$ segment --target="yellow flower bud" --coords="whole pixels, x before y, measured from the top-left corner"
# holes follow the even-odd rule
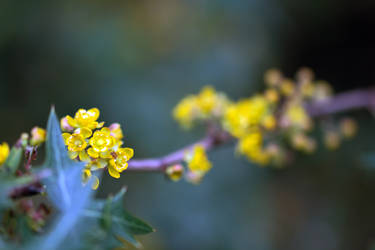
[[[277,69],[270,69],[268,70],[267,70],[264,76],[264,80],[267,85],[272,87],[276,86],[281,82],[283,77],[281,72]]]
[[[46,130],[42,129],[44,128],[34,127],[31,131],[31,135],[30,144],[33,146],[37,146],[45,142],[46,138]]]
[[[2,142],[4,143],[0,144],[0,165],[4,164],[7,159],[9,155],[10,149],[9,150],[9,146],[6,142]]]
[[[174,164],[176,165],[169,166],[166,170],[165,172],[168,177],[173,181],[176,182],[181,179],[182,175],[183,177],[184,170],[183,166],[180,164]]]
[[[276,89],[270,88],[272,89],[267,89],[264,94],[266,99],[271,103],[277,103],[279,100],[279,94]]]
[[[293,95],[293,94],[295,90],[295,86],[293,81],[289,79],[286,79],[281,82],[281,84],[280,89],[282,94],[288,97],[292,95]]]

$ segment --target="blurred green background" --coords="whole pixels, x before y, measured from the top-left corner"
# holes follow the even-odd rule
[[[235,99],[250,95],[261,89],[264,70],[277,66],[291,77],[300,66],[312,67],[320,79],[328,80],[339,91],[372,85],[375,79],[375,34],[375,1],[319,0],[312,1],[272,0],[134,0],[126,1],[74,0],[57,1],[1,0],[0,5],[0,141],[14,142],[21,132],[28,131],[35,125],[45,126],[51,103],[55,105],[59,115],[73,114],[79,108],[98,107],[102,113],[100,118],[108,123],[120,121],[125,131],[125,144],[134,147],[138,158],[159,156],[192,142],[204,134],[204,129],[197,129],[189,133],[183,132],[171,118],[171,110],[184,95],[197,92],[203,85],[210,84]],[[373,197],[375,189],[375,171],[361,161],[362,155],[374,152],[374,121],[367,111],[353,113],[361,127],[358,137],[351,142],[346,142],[337,152],[328,152],[322,149],[312,156],[299,156],[293,165],[284,170],[266,169],[260,168],[234,156],[232,144],[209,154],[215,166],[200,186],[193,186],[184,182],[171,183],[161,175],[126,173],[118,180],[105,176],[98,196],[116,192],[123,184],[128,186],[126,207],[153,225],[158,232],[141,238],[146,250],[171,249],[308,249],[369,249],[375,241],[375,203]]]

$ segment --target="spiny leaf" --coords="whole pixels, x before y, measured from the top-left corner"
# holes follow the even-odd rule
[[[79,234],[84,234],[86,230],[74,230],[81,217],[83,209],[89,204],[92,197],[91,183],[83,187],[81,181],[81,176],[84,163],[74,161],[69,159],[61,133],[60,126],[57,117],[52,107],[47,126],[46,154],[46,158],[43,168],[50,168],[53,172],[52,177],[45,180],[46,190],[48,197],[54,205],[60,211],[48,234],[36,240],[30,249],[73,249],[79,242]]]
[[[96,208],[85,209],[85,215],[89,217],[97,219],[103,231],[107,232],[107,238],[115,238],[121,243],[119,237],[126,240],[136,247],[140,247],[142,245],[135,239],[134,235],[147,234],[153,232],[154,230],[150,225],[126,211],[123,205],[123,199],[126,189],[122,188],[118,194],[113,197],[109,197],[106,201],[96,201],[94,207]]]

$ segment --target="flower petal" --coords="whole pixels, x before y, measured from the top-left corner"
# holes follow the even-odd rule
[[[88,155],[94,158],[98,158],[99,157],[99,153],[95,151],[91,146],[87,151]]]
[[[95,108],[91,108],[93,109],[89,109],[87,112],[90,117],[93,121],[96,121],[99,117],[100,113],[99,109]]]
[[[117,171],[111,166],[109,166],[108,169],[109,174],[114,178],[116,178],[116,179],[120,178],[120,173]]]

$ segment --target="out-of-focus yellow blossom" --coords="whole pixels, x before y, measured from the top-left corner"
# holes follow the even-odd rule
[[[340,141],[341,139],[339,133],[335,131],[329,131],[325,133],[324,138],[324,143],[327,148],[331,150],[336,150],[340,145]]]
[[[217,103],[217,94],[214,88],[210,86],[207,86],[203,88],[197,97],[197,105],[202,113],[204,115],[208,115],[212,112],[215,107],[215,106]]]
[[[205,86],[198,95],[191,95],[186,97],[181,101],[176,106],[173,111],[173,115],[175,119],[179,122],[182,127],[187,128],[191,128],[195,121],[203,121],[205,120],[221,118],[226,108],[230,102],[224,94],[216,92],[214,88],[210,86]]]
[[[312,82],[314,78],[314,73],[310,68],[304,67],[300,69],[297,72],[296,76],[296,80],[297,80],[299,84],[303,84],[305,83]]]
[[[247,134],[247,135],[240,138],[239,141],[237,149],[240,153],[246,156],[249,160],[253,162],[261,165],[265,165],[269,163],[270,158],[268,153],[262,149],[263,142],[263,138],[261,132],[259,131],[254,131],[254,132]]]
[[[354,119],[348,118],[346,118],[342,120],[340,124],[340,130],[343,136],[347,138],[351,138],[354,137],[357,132],[357,124]]]
[[[9,150],[9,146],[6,142],[2,142],[4,143],[0,144],[0,165],[4,164],[7,159],[9,155],[10,149]]]
[[[42,128],[36,127],[34,127],[31,131],[31,135],[30,144],[33,146],[37,146],[44,142],[45,142],[46,138],[46,130]]]
[[[267,70],[264,76],[264,80],[267,85],[271,87],[275,87],[275,86],[279,85],[283,78],[282,73],[277,69],[271,69]]]
[[[242,100],[237,103],[232,105],[228,108],[224,118],[224,125],[231,134],[236,137],[240,137],[246,135],[252,129],[260,123],[264,117],[268,112],[269,104],[266,99],[262,96],[259,95],[254,97]]]
[[[194,118],[194,111],[196,111],[196,97],[194,96],[189,96],[185,98],[174,108],[173,113],[174,118],[179,122],[181,126],[185,128],[189,128],[192,126]]]
[[[306,153],[310,153],[314,152],[316,147],[316,143],[315,140],[307,136],[303,133],[294,133],[291,139],[292,146],[296,149],[302,151]]]
[[[128,161],[132,158],[134,154],[134,150],[131,148],[120,148],[115,152],[113,154],[113,158],[110,160],[108,170],[110,175],[115,178],[120,178],[120,173],[127,169],[128,165]]]
[[[111,148],[115,146],[116,140],[112,135],[111,137],[111,132],[109,128],[105,127],[100,130],[94,132],[94,133],[91,139],[90,137],[89,143],[91,146],[87,151],[87,152],[91,157],[96,158],[100,157],[103,158],[111,158]]]
[[[315,89],[315,85],[311,82],[304,82],[306,83],[302,83],[301,86],[300,90],[303,96],[308,97],[312,97],[314,95]]]
[[[88,110],[83,109],[79,109],[76,113],[74,119],[70,116],[66,116],[66,119],[69,125],[75,128],[88,128],[92,130],[98,128],[102,127],[104,124],[104,122],[98,123],[97,120],[99,118],[100,112],[97,108],[93,108]]]
[[[183,166],[180,164],[174,164],[176,165],[169,166],[166,170],[165,172],[168,177],[173,181],[176,182],[180,180],[183,175],[184,171],[184,170]]]
[[[266,115],[263,119],[261,123],[263,127],[267,130],[274,130],[276,127],[277,123],[275,117],[276,116],[270,115]]]
[[[272,88],[266,90],[264,95],[268,102],[273,103],[277,103],[279,100],[279,94],[276,89]]]
[[[311,120],[303,106],[297,103],[298,104],[291,104],[288,108],[286,112],[286,116],[291,125],[299,127],[306,130],[311,128]]]
[[[212,167],[212,165],[208,158],[206,154],[205,148],[201,145],[197,144],[199,145],[195,145],[192,151],[187,153],[185,156],[185,160],[187,163],[189,170],[195,173],[200,174],[204,174],[209,171]]]
[[[294,93],[295,89],[295,85],[293,81],[289,79],[286,79],[282,81],[280,88],[282,94],[288,97],[292,95]]]
[[[85,150],[88,144],[87,143],[86,138],[90,137],[92,133],[90,129],[86,128],[81,128],[83,129],[79,129],[74,133],[73,134],[67,133],[63,133],[62,135],[66,145],[68,146],[68,149],[70,158],[74,159],[78,156],[81,151]]]

